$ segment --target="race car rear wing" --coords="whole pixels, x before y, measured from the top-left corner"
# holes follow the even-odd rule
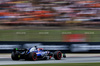
[[[19,51],[27,51],[27,49],[15,48],[13,50],[14,52]]]

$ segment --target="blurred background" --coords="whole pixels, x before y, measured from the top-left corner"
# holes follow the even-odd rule
[[[91,29],[99,28],[100,22],[100,4],[99,0],[83,0],[85,1],[81,0],[0,0],[0,29],[32,29],[41,28],[39,29],[46,28],[53,28],[51,29],[56,28],[54,29],[58,28],[58,29],[60,28],[65,29],[63,28],[68,29],[87,29],[91,27],[93,28]]]
[[[99,42],[100,36],[100,30],[99,32],[100,26],[100,4],[99,0],[63,0],[0,0],[0,36],[0,41],[32,41],[49,42]],[[2,30],[4,29],[12,29],[10,30]],[[14,30],[14,29],[18,29],[19,30]],[[23,30],[24,29],[26,30]]]
[[[0,0],[0,29],[3,29],[1,30],[0,31],[0,41],[23,41],[46,42],[100,42],[100,33],[99,29],[100,23],[100,4],[99,0],[63,0]],[[13,29],[11,30],[2,30],[4,29]],[[19,30],[14,30],[14,29],[18,29]],[[27,30],[22,30],[25,29]],[[35,30],[30,30],[33,29]]]

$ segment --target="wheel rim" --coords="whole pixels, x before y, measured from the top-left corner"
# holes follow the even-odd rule
[[[60,58],[61,57],[61,53],[58,53],[58,57]]]
[[[32,58],[34,60],[38,59],[37,58],[37,57],[36,53],[33,53]]]
[[[57,53],[57,58],[60,60],[62,56],[62,53],[60,52]]]

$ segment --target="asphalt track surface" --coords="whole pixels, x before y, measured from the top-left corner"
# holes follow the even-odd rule
[[[14,61],[10,58],[0,58],[0,65],[10,65],[23,64],[41,64],[54,63],[87,63],[100,62],[100,57],[66,57],[68,58],[63,58],[60,60],[54,60],[53,58],[50,60],[43,60],[29,61],[22,60],[16,61]]]

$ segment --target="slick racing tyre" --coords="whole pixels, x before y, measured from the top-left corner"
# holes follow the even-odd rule
[[[37,56],[36,52],[31,52],[29,55],[29,59],[35,61],[37,60]]]
[[[17,50],[16,52],[12,52],[11,56],[12,60],[19,60],[20,59],[19,54],[19,52]]]
[[[62,55],[61,51],[56,51],[55,50],[54,55],[55,60],[60,60],[62,56]]]

